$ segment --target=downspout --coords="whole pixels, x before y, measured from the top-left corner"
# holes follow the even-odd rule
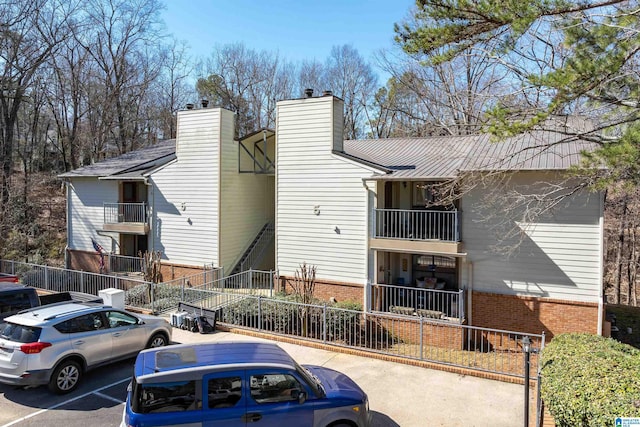
[[[150,252],[155,252],[155,229],[154,225],[155,205],[155,193],[153,184],[150,182],[148,177],[144,177],[144,184],[150,188],[151,199],[150,203],[148,200],[148,216],[150,235],[151,239],[150,240]]]
[[[599,231],[600,235],[599,256],[600,263],[599,274],[599,289],[600,289],[598,301],[597,335],[602,336],[603,332],[604,299],[603,275],[604,273],[604,254],[603,249],[604,227],[604,192],[600,192],[600,208]]]
[[[472,301],[473,279],[473,263],[468,261],[468,287],[467,306],[468,320],[467,324],[473,326],[472,317]]]
[[[71,190],[70,188],[71,184],[68,179],[62,179],[65,186],[66,194],[66,212],[65,216],[66,224],[67,236],[65,248],[64,253],[64,264],[66,269],[70,269],[70,262],[68,253],[69,251],[69,247],[70,213],[70,196]]]

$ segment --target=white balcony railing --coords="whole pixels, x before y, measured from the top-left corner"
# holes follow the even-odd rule
[[[146,203],[142,202],[137,203],[104,203],[104,223],[107,224],[130,223],[147,223],[147,208]]]
[[[374,209],[374,238],[414,240],[437,240],[449,242],[460,242],[459,223],[459,213],[456,209],[451,211],[421,210],[381,209]]]

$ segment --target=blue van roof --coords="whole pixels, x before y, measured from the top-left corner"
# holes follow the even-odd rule
[[[224,365],[236,367],[241,366],[249,367],[266,366],[280,366],[288,368],[295,368],[296,363],[290,355],[276,344],[263,342],[218,342],[216,343],[182,344],[150,349],[140,352],[136,360],[134,371],[136,378],[150,375],[155,377],[157,374],[188,369],[197,371],[223,369]]]

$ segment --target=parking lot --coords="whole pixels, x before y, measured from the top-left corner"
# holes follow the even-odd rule
[[[301,363],[320,365],[339,370],[350,376],[368,393],[375,427],[479,426],[507,427],[523,424],[522,403],[523,389],[521,385],[510,384],[378,360],[281,343],[282,347]],[[69,427],[106,426],[118,426],[121,420],[126,391],[131,375],[133,360],[127,360],[88,373],[79,388],[71,394],[61,396],[50,394],[45,387],[23,390],[0,384],[0,426],[61,426]],[[174,329],[174,342],[189,342],[231,340],[256,340],[248,337],[221,332],[205,335]]]

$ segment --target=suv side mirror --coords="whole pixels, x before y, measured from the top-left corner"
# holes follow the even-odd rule
[[[306,400],[306,392],[301,391],[297,390],[292,390],[291,392],[291,396],[293,400],[297,400],[299,404],[303,404]]]

